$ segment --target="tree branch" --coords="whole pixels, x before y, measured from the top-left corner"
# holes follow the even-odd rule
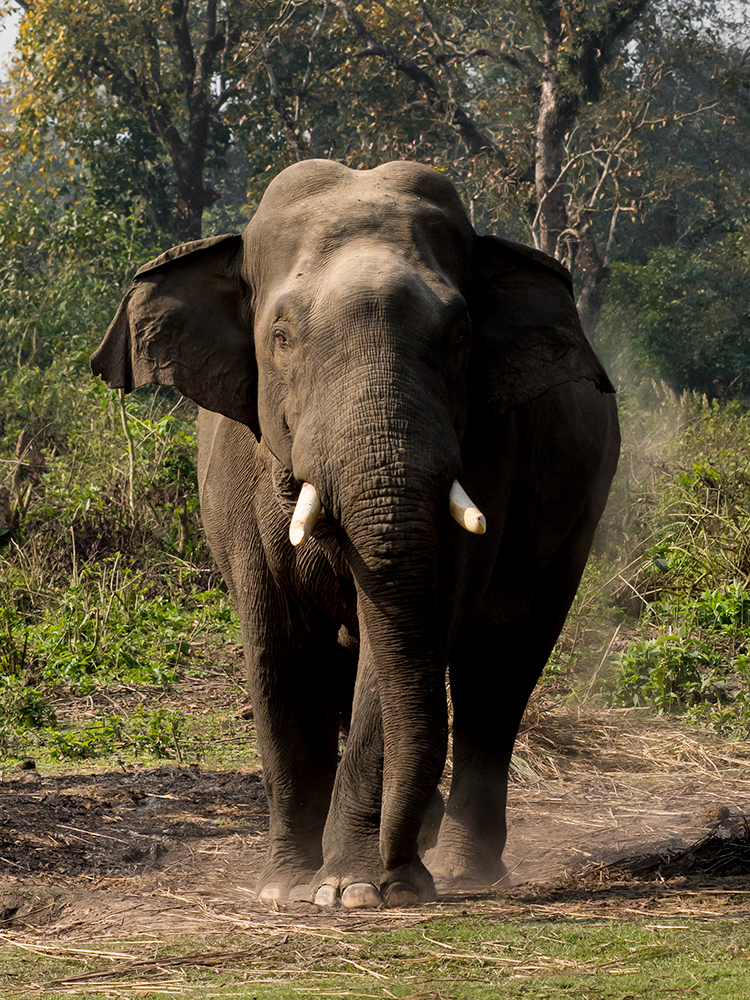
[[[192,96],[196,73],[196,61],[188,21],[188,0],[172,0],[172,12],[173,30],[183,82],[184,90],[189,102]]]
[[[332,0],[348,24],[367,48],[360,56],[367,54],[381,58],[388,64],[411,79],[423,92],[430,107],[445,118],[457,129],[469,152],[473,155],[496,151],[492,140],[483,133],[463,108],[454,101],[450,99],[450,109],[446,108],[446,104],[433,78],[415,62],[402,54],[391,46],[380,42],[354,13],[345,0]]]

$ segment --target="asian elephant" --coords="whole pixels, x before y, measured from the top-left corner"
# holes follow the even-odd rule
[[[568,270],[541,252],[494,237],[476,235],[453,187],[441,172],[413,162],[393,162],[358,172],[327,160],[307,160],[287,168],[271,182],[245,232],[176,246],[140,268],[92,362],[94,372],[126,392],[147,382],[173,385],[199,404],[199,479],[204,529],[238,611],[270,810],[270,848],[257,888],[261,899],[307,898],[321,905],[400,905],[433,899],[437,889],[491,884],[502,876],[508,766],[523,709],[555,643],[577,588],[617,462],[619,439],[613,388],[579,325]],[[448,740],[446,671],[449,667],[453,730],[453,779],[436,843],[423,864],[417,842],[426,816],[435,817]],[[352,710],[346,748],[338,762],[339,720]]]

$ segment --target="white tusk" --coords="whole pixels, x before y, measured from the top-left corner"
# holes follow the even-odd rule
[[[475,507],[470,499],[457,480],[451,486],[449,500],[451,516],[468,531],[475,534],[484,534],[486,530],[486,519],[479,509]]]
[[[321,502],[314,486],[308,483],[304,483],[301,490],[289,528],[289,538],[293,546],[298,546],[310,536],[316,524],[322,509]]]

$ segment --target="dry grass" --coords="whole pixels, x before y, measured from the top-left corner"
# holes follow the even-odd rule
[[[516,742],[512,766],[516,776],[528,781],[573,774],[646,773],[670,773],[689,772],[703,774],[716,774],[729,768],[747,768],[750,761],[750,741],[726,741],[695,726],[688,729],[677,720],[655,715],[651,710],[642,708],[574,711],[567,708],[548,708],[540,696],[535,695],[530,702]]]
[[[691,918],[747,921],[750,904],[746,878],[683,874],[676,869],[665,876],[646,871],[654,856],[648,861],[582,864],[554,880],[480,892],[458,892],[435,903],[408,910],[383,910],[360,914],[318,912],[305,907],[262,908],[247,891],[247,904],[222,892],[219,885],[179,891],[175,883],[142,885],[137,902],[152,918],[151,933],[114,948],[76,946],[73,939],[92,940],[92,927],[50,923],[44,928],[0,932],[0,944],[55,962],[84,962],[82,971],[28,984],[24,994],[115,996],[179,996],[196,989],[196,969],[230,973],[244,987],[306,983],[310,996],[325,988],[315,983],[341,983],[340,996],[388,996],[386,980],[394,975],[386,962],[363,950],[363,935],[422,928],[424,946],[412,960],[417,971],[444,956],[468,971],[482,964],[517,978],[549,974],[599,974],[603,971],[600,957],[589,963],[541,955],[519,956],[496,942],[440,942],[429,926],[435,920],[468,916],[473,920],[539,922],[558,919],[586,925],[595,920],[639,919],[645,927],[674,928]],[[526,812],[540,826],[560,820],[560,805],[567,795],[580,796],[579,811],[565,813],[571,829],[586,844],[611,842],[612,832],[627,814],[666,807],[647,798],[627,798],[638,783],[672,777],[676,784],[698,787],[697,803],[704,802],[729,774],[731,788],[750,788],[747,772],[750,743],[727,743],[697,728],[683,729],[674,719],[654,717],[644,710],[571,711],[569,707],[550,706],[538,695],[526,716],[516,750],[512,811]],[[102,938],[115,938],[123,910],[114,906],[99,924]],[[180,956],[159,954],[175,936],[194,935]],[[217,840],[213,857],[214,870],[233,861]],[[604,785],[626,792],[621,798],[601,796]],[[114,879],[95,888],[115,893]],[[706,839],[697,832],[691,857]],[[132,908],[137,899],[132,894],[121,903]],[[194,947],[199,934],[206,948]],[[326,995],[340,991],[327,985]]]

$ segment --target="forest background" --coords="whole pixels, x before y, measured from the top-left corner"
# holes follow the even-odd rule
[[[184,756],[206,746],[207,725],[232,734],[244,723],[235,715],[199,721],[161,701],[161,693],[218,668],[231,674],[241,703],[235,618],[202,538],[197,509],[193,405],[167,389],[145,388],[127,399],[91,379],[88,363],[137,267],[173,243],[243,228],[272,176],[300,158],[330,157],[360,170],[400,157],[428,162],[455,182],[476,228],[538,246],[572,268],[582,322],[617,384],[625,440],[620,472],[574,612],[547,671],[545,697],[591,696],[612,704],[676,711],[732,737],[750,734],[750,285],[750,36],[746,4],[657,0],[466,2],[279,0],[4,0],[5,15],[21,19],[3,82],[0,129],[0,703],[0,754],[9,761]]]

